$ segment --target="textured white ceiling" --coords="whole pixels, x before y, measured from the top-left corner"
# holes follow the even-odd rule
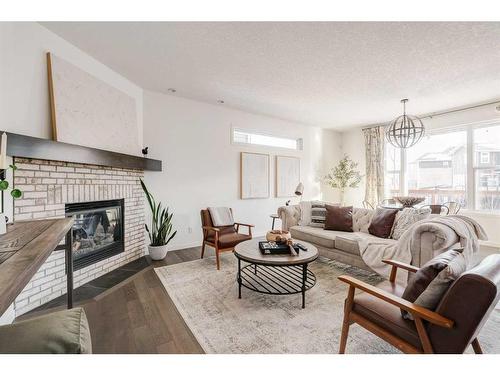
[[[339,129],[388,121],[401,112],[399,99],[409,97],[408,112],[422,114],[484,101],[500,97],[500,23],[385,23],[381,22],[253,23],[180,23],[172,22],[150,23],[44,22],[43,25],[145,89],[168,93],[168,88],[175,88],[177,95],[216,104],[217,99],[223,99],[226,106],[317,126]]]

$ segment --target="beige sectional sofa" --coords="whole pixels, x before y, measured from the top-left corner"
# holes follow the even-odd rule
[[[365,269],[370,270],[369,266],[362,259],[358,245],[360,240],[375,236],[369,234],[368,229],[374,210],[359,208],[353,208],[353,232],[333,231],[307,225],[299,225],[301,214],[299,205],[279,207],[278,214],[282,222],[282,229],[290,231],[292,238],[309,242],[315,245],[322,256]],[[412,243],[412,264],[419,267],[438,254],[456,246],[459,240],[455,232],[445,226],[430,223],[425,225],[419,225],[413,236]],[[397,243],[393,238],[383,239],[389,243]],[[376,240],[380,243],[380,237]]]

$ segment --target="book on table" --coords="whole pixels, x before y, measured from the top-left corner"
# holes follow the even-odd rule
[[[267,255],[297,255],[299,250],[295,245],[291,246],[285,243],[281,243],[272,241],[259,241],[259,248],[262,254]]]

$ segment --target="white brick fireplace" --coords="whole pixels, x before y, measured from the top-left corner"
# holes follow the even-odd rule
[[[92,280],[116,268],[142,256],[145,252],[144,221],[144,200],[139,178],[143,177],[143,170],[120,168],[22,158],[15,158],[14,161],[18,169],[14,172],[14,185],[23,191],[23,198],[14,201],[14,220],[22,220],[65,217],[65,204],[116,199],[124,199],[124,252],[113,256],[76,271],[74,275],[74,284],[75,288]],[[64,251],[54,251],[15,300],[14,306],[16,317],[65,293],[66,293],[66,284]]]

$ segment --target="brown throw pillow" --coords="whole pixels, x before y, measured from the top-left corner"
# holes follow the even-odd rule
[[[371,222],[368,228],[369,233],[378,237],[383,238],[389,238],[391,233],[395,218],[398,211],[397,209],[393,209],[377,208],[374,213],[372,217]]]
[[[465,258],[462,253],[463,249],[449,250],[437,256],[426,263],[416,272],[408,284],[401,298],[432,310],[436,308],[444,294],[453,281],[466,271],[466,265]],[[402,316],[407,319],[412,319],[411,315],[402,309]]]
[[[338,206],[326,205],[326,211],[325,230],[332,230],[349,232],[353,232],[352,225],[353,225],[352,218],[352,214],[353,206],[348,206],[344,207]]]

